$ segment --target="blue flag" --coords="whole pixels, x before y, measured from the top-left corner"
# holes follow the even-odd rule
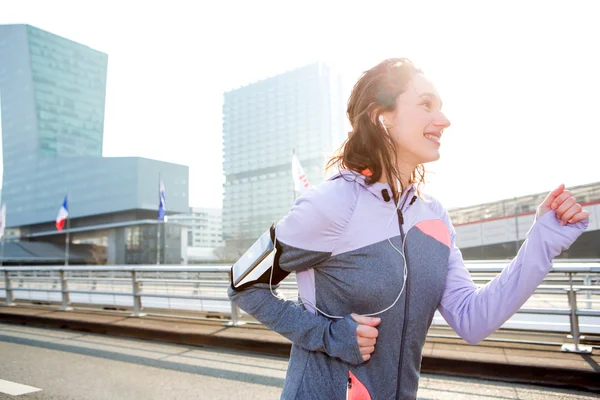
[[[164,186],[162,181],[161,179],[159,186],[159,201],[158,216],[158,220],[164,221],[165,216],[166,214],[165,195],[165,191]]]

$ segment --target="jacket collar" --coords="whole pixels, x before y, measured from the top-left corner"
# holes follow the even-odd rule
[[[360,173],[356,171],[345,169],[330,177],[328,180],[341,179],[358,183],[383,202],[385,202],[383,191],[387,190],[390,197],[392,197],[392,192],[388,183],[376,182],[370,185],[365,182],[367,176],[369,176],[370,171],[365,170]],[[404,193],[408,196],[415,188],[415,184],[410,184]]]

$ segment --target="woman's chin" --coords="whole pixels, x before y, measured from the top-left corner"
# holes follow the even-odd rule
[[[419,164],[423,164],[427,163],[434,162],[440,159],[440,154],[439,150],[435,149],[437,150],[431,150],[426,153],[421,155]]]

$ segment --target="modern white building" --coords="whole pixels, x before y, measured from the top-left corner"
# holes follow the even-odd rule
[[[294,187],[291,172],[292,155],[295,151],[311,185],[323,182],[325,163],[346,137],[345,126],[345,103],[340,75],[322,63],[314,63],[225,93],[223,109],[223,167],[225,178],[223,208],[223,237],[228,247],[232,246],[242,251],[274,223],[287,214],[295,199]]]
[[[217,250],[223,246],[223,234],[222,211],[220,208],[211,208],[191,207],[189,213],[174,215],[169,217],[169,222],[175,222],[188,227],[187,234],[187,259],[189,263],[197,263],[216,262],[220,261],[220,254]]]

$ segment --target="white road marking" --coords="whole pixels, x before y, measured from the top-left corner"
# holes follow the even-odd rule
[[[34,392],[41,391],[42,389],[37,388],[17,383],[0,379],[0,393],[4,393],[9,395],[16,396]]]

